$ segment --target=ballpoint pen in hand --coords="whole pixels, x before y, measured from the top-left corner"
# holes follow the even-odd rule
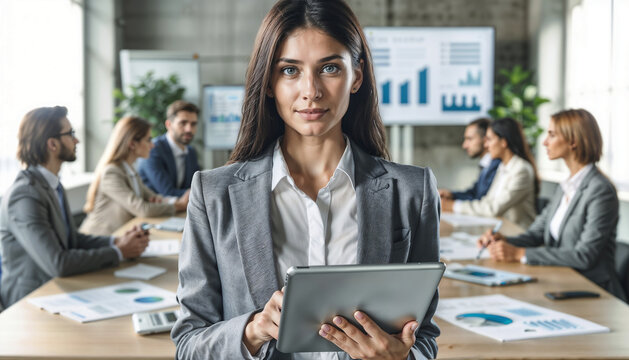
[[[502,226],[503,222],[501,221],[499,221],[492,230],[491,233],[492,235],[498,232]],[[478,253],[476,257],[476,260],[479,260],[484,250],[486,249],[487,245],[488,244],[483,244]]]

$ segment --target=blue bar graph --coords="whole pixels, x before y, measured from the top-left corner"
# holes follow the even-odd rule
[[[426,66],[424,69],[420,70],[418,74],[419,80],[419,98],[418,100],[419,104],[427,104],[428,100],[428,91],[427,87],[428,79],[428,69]]]
[[[479,70],[476,77],[474,77],[471,71],[467,71],[467,74],[466,79],[460,80],[459,81],[459,85],[462,86],[480,86],[481,84],[481,71]]]
[[[400,85],[400,104],[408,104],[409,102],[409,82],[407,81]]]
[[[392,82],[388,81],[382,84],[382,103],[385,104],[390,104],[390,91],[391,83]]]

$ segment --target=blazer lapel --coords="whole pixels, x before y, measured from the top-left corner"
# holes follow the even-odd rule
[[[550,232],[550,225],[552,218],[556,212],[558,208],[563,197],[563,193],[557,193],[557,195],[554,195],[551,201],[547,206],[549,207],[549,216],[546,222],[544,232],[544,243],[548,246],[553,246],[552,239]],[[554,241],[558,241],[555,238]]]
[[[272,156],[268,154],[260,160],[247,162],[234,175],[243,181],[229,186],[229,192],[238,246],[243,263],[243,267],[249,290],[256,308],[262,308],[274,292],[278,289],[279,285],[275,267],[270,217],[271,178]]]
[[[44,190],[48,197],[48,200],[51,204],[51,208],[53,212],[53,223],[52,223],[54,230],[58,236],[61,243],[64,248],[69,248],[68,240],[68,236],[63,216],[61,211],[66,211],[66,209],[61,209],[55,189],[52,189],[41,173],[35,167],[29,167],[29,172],[33,175],[32,177]],[[66,205],[68,199],[64,198]]]
[[[356,146],[352,146],[352,151],[354,155],[357,204],[358,239],[357,252],[357,262],[361,264],[374,264],[387,263],[391,253],[391,242],[382,240],[391,238],[391,221],[393,201],[393,179],[381,177],[387,172],[379,162]]]
[[[596,168],[592,168],[589,172],[583,179],[579,187],[575,193],[573,198],[570,201],[570,203],[562,220],[559,230],[559,239],[556,239],[558,244],[560,243],[562,236],[563,231],[566,224],[566,222],[574,210],[574,209],[583,193],[589,184],[589,180],[595,175]],[[563,199],[563,193],[561,198]]]

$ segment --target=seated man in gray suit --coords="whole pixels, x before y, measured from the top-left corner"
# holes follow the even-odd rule
[[[57,175],[63,162],[75,160],[78,140],[67,118],[67,108],[58,106],[35,109],[26,114],[19,127],[18,159],[27,167],[19,173],[15,181],[2,198],[0,209],[0,254],[2,258],[2,276],[0,290],[1,302],[8,307],[52,278],[77,274],[117,265],[124,258],[138,257],[148,245],[148,234],[136,227],[121,237],[97,237],[78,233],[69,208],[67,198]]]

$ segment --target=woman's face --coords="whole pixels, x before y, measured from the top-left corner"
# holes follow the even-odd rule
[[[570,155],[571,151],[570,145],[557,129],[552,119],[549,124],[547,136],[544,140],[543,144],[546,148],[549,159],[552,160],[561,158],[565,159]]]
[[[134,146],[135,155],[136,155],[141,158],[148,158],[151,150],[154,146],[153,142],[151,140],[151,136],[150,129],[143,138],[137,141],[134,141],[135,147]]]
[[[348,108],[351,93],[356,92],[362,83],[362,70],[353,68],[349,50],[333,38],[315,28],[301,28],[292,32],[278,48],[273,66],[271,82],[267,95],[274,98],[277,110],[286,125],[286,136],[297,135],[301,137],[324,136],[341,132],[341,121]]]
[[[490,156],[494,159],[498,158],[502,158],[507,148],[507,143],[505,139],[501,138],[495,134],[491,128],[488,128],[486,135],[485,145],[489,152]]]

